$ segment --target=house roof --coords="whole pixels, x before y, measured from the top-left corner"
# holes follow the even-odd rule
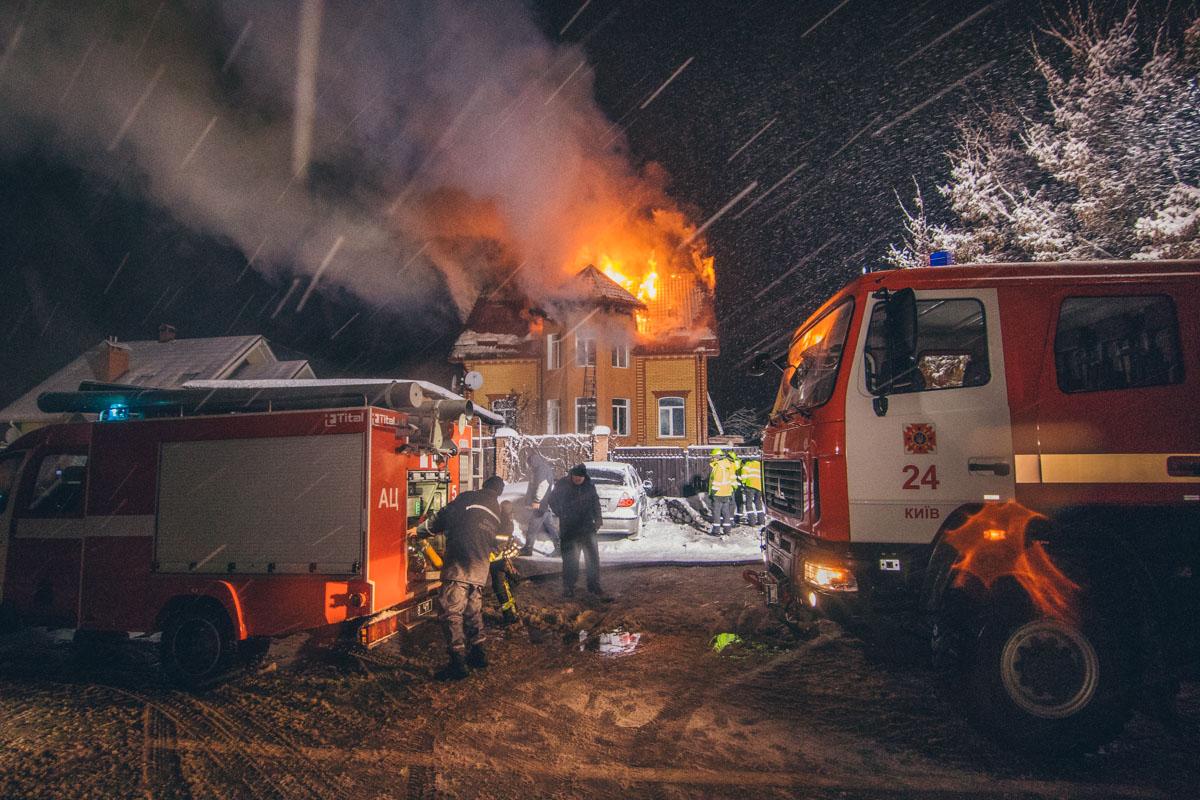
[[[530,333],[530,316],[521,303],[508,299],[497,300],[489,298],[478,302],[468,318],[465,329],[456,340],[451,352],[451,361],[460,361],[467,358],[487,358],[524,357],[536,354],[536,343]]]
[[[642,309],[647,308],[645,304],[598,269],[593,265],[588,265],[576,274],[575,281],[584,286],[589,299],[632,309]]]
[[[164,388],[177,387],[190,380],[218,379],[226,376],[248,352],[260,344],[266,345],[265,339],[258,335],[178,339],[165,342],[154,340],[121,342],[116,347],[128,351],[129,370],[115,379],[123,384]],[[0,422],[56,419],[57,415],[46,414],[37,408],[37,397],[44,392],[76,390],[81,382],[105,379],[92,368],[96,352],[107,344],[102,342],[81,355],[0,411]],[[276,362],[296,365],[306,362]]]

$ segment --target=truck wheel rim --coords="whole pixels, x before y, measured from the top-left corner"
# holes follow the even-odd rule
[[[1096,693],[1100,675],[1099,660],[1093,647],[1084,635],[1074,628],[1056,620],[1043,619],[1026,623],[1012,632],[1004,646],[1000,658],[1001,676],[1005,690],[1016,705],[1033,716],[1046,719],[1062,719],[1078,713],[1090,703]]]
[[[222,645],[220,633],[212,623],[206,620],[191,620],[183,625],[176,636],[174,651],[177,663],[188,673],[194,675],[202,675],[213,669],[220,660]]]

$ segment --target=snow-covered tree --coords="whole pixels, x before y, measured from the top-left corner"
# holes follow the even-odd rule
[[[745,407],[735,410],[722,420],[725,434],[735,436],[740,436],[743,440],[750,441],[757,440],[762,434],[765,423],[765,415],[754,409]]]
[[[905,231],[903,243],[891,246],[887,259],[898,267],[926,265],[930,251],[949,248],[960,262],[1114,258],[1200,257],[1200,17],[1193,18],[1179,43],[1171,43],[1161,27],[1147,53],[1139,44],[1137,15],[1132,6],[1121,18],[1106,25],[1099,10],[1073,7],[1044,31],[1052,45],[1063,49],[1052,58],[1034,46],[1034,67],[1045,84],[1047,111],[995,111],[981,121],[960,125],[957,146],[948,153],[951,180],[937,188],[955,218],[949,225],[930,221],[919,188],[910,209],[901,202]]]

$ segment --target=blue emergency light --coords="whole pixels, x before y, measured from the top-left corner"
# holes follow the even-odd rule
[[[954,264],[954,260],[952,252],[948,250],[937,250],[930,253],[929,260],[930,267],[949,266]]]
[[[130,413],[129,408],[126,404],[120,403],[113,403],[109,408],[101,412],[100,417],[100,421],[127,421],[130,417]]]

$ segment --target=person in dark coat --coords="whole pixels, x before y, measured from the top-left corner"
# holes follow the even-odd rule
[[[578,464],[569,471],[567,476],[557,481],[547,501],[550,508],[559,518],[560,544],[562,553],[564,598],[573,598],[579,570],[579,553],[583,552],[586,564],[588,590],[603,600],[609,599],[600,586],[600,570],[598,546],[596,536],[602,522],[601,506],[598,494],[583,464]]]
[[[483,591],[490,577],[490,554],[505,548],[513,530],[510,502],[498,502],[505,485],[501,478],[493,476],[486,480],[480,490],[463,492],[441,510],[428,526],[429,533],[444,533],[446,545],[441,577],[443,583],[439,597],[439,610],[448,646],[450,662],[437,676],[442,679],[460,679],[467,677],[470,668],[485,669],[488,661],[482,646],[485,639],[482,611]]]
[[[540,536],[550,540],[554,546],[553,556],[559,551],[558,535],[553,518],[546,503],[546,499],[555,482],[553,465],[537,451],[529,451],[526,463],[529,483],[525,498],[525,502],[529,514],[526,525],[525,543],[521,550],[521,555],[528,556],[534,554],[534,545]]]

